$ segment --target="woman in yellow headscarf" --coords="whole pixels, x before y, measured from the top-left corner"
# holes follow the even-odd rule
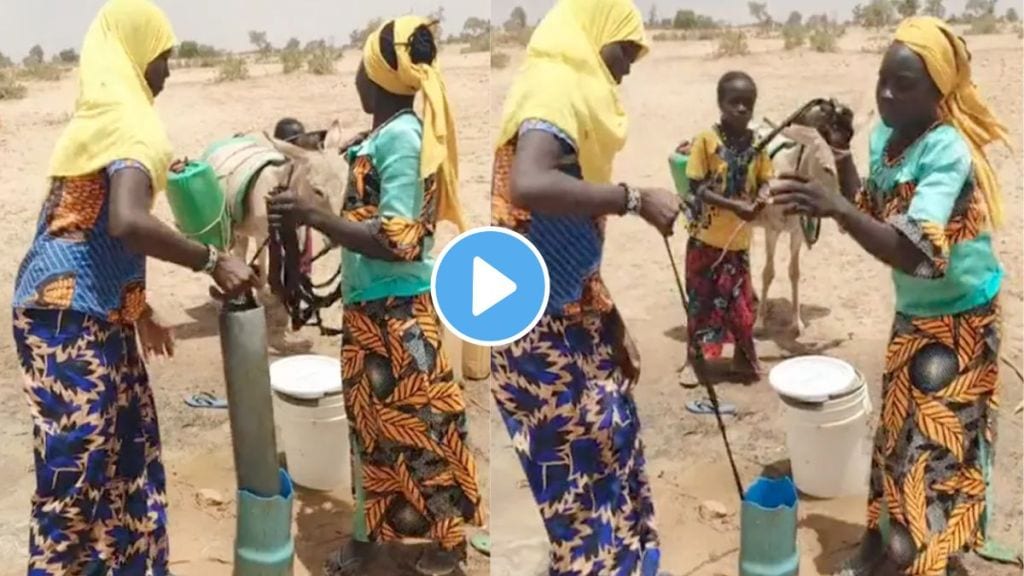
[[[848,150],[836,152],[845,196],[855,203],[791,178],[775,183],[773,202],[810,215],[832,217],[868,252],[892,268],[896,299],[895,318],[887,351],[883,381],[883,407],[874,450],[866,536],[858,554],[839,572],[845,576],[902,573],[923,576],[944,576],[962,553],[983,543],[982,517],[986,506],[986,475],[996,416],[1000,342],[998,295],[1004,273],[993,251],[991,229],[1002,217],[999,185],[984,151],[986,144],[1006,138],[1006,131],[982,100],[971,79],[970,55],[964,42],[941,20],[921,17],[904,20],[881,64],[876,95],[882,121],[870,137],[870,172],[863,190]]]
[[[619,99],[618,86],[636,61],[649,51],[642,16],[631,0],[560,0],[539,24],[527,48],[527,58],[506,99],[494,166],[492,198],[492,223],[520,232],[536,246],[547,263],[551,285],[548,308],[538,324],[519,341],[492,349],[493,393],[542,514],[551,544],[550,575],[654,575],[661,558],[636,409],[630,389],[639,376],[638,357],[600,274],[605,219],[615,215],[638,215],[668,236],[679,211],[678,196],[665,190],[637,188],[612,182],[612,166],[627,137],[627,115]]]
[[[88,30],[82,49],[79,92],[73,117],[57,144],[49,167],[50,189],[42,207],[35,238],[18,271],[14,300],[14,337],[33,419],[37,486],[32,503],[29,572],[37,575],[126,574],[166,574],[168,566],[164,471],[161,462],[158,424],[144,358],[172,354],[174,340],[146,303],[146,260],[149,256],[210,274],[223,291],[232,296],[250,285],[255,276],[243,262],[183,237],[150,214],[154,194],[163,190],[172,150],[153,104],[169,75],[168,60],[175,38],[165,15],[148,0],[111,0],[104,5]]]
[[[465,524],[482,524],[482,507],[475,460],[467,444],[466,405],[460,383],[455,380],[442,340],[430,290],[435,225],[445,219],[462,229],[464,224],[457,193],[458,169],[454,120],[437,63],[437,48],[431,21],[408,15],[385,24],[368,37],[355,83],[364,110],[373,117],[373,130],[345,153],[350,165],[350,179],[341,216],[320,212],[291,193],[274,196],[269,207],[272,224],[286,217],[315,227],[343,247],[344,328],[342,350],[344,391],[356,463],[357,508],[354,544],[328,563],[328,574],[364,574],[369,543],[424,538],[436,542],[416,565],[425,574],[453,573],[466,553]],[[423,94],[422,120],[413,111],[415,95]]]

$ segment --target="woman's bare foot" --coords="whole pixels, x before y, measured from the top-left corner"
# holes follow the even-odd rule
[[[737,349],[733,359],[732,370],[735,376],[743,382],[748,383],[754,383],[759,381],[764,375],[764,371],[762,366],[755,356],[751,358],[741,350]]]
[[[699,386],[699,381],[693,362],[688,361],[679,371],[679,385],[685,388],[691,389]]]

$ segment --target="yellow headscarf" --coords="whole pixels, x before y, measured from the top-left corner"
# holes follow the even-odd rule
[[[454,118],[451,112],[443,79],[437,65],[414,64],[406,47],[416,29],[424,25],[430,26],[432,21],[416,16],[405,16],[393,20],[393,34],[398,65],[396,70],[389,65],[381,52],[380,35],[387,22],[371,34],[364,45],[363,64],[369,78],[379,86],[393,94],[411,96],[422,90],[424,98],[423,123],[424,128],[421,156],[421,176],[425,178],[437,174],[439,188],[437,218],[455,223],[460,232],[466,229],[458,196],[458,156]]]
[[[145,69],[152,60],[175,45],[175,39],[171,25],[162,11],[148,0],[109,0],[101,9],[88,30],[83,44],[80,62],[79,93],[73,117],[58,141],[50,163],[49,175],[53,177],[79,176],[99,170],[114,160],[131,159],[144,165],[152,176],[154,193],[164,191],[172,149],[161,121],[153,105],[154,97],[144,78]]]
[[[600,183],[610,182],[614,157],[625,145],[629,121],[619,98],[618,86],[599,53],[604,46],[617,41],[631,41],[641,46],[641,57],[649,51],[642,15],[631,0],[559,0],[535,30],[528,46],[526,60],[506,99],[498,147],[515,137],[522,122],[532,118],[545,120],[554,124],[574,140],[585,180]]]
[[[1004,220],[999,183],[994,171],[984,152],[985,146],[997,140],[1007,143],[1007,130],[983,101],[971,78],[970,56],[963,40],[943,21],[932,17],[914,17],[903,21],[895,33],[895,40],[907,46],[922,58],[932,79],[944,97],[940,105],[940,113],[944,120],[952,122],[969,144],[973,161],[977,185],[987,206],[989,217],[996,226]]]

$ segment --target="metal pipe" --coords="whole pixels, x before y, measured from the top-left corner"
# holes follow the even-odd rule
[[[220,336],[237,482],[238,488],[266,498],[279,496],[281,492],[280,476],[275,433],[267,347],[265,310],[250,297],[225,304],[220,315]]]

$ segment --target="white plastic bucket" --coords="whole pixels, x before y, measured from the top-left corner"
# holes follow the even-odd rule
[[[325,491],[341,490],[347,494],[351,486],[351,457],[349,443],[349,433],[341,385],[341,370],[339,361],[335,358],[308,355],[288,357],[271,364],[271,383],[274,394],[274,411],[279,443],[285,453],[288,471],[295,484],[312,490]]]
[[[871,425],[871,402],[864,378],[857,372],[856,385],[846,392],[823,402],[805,402],[779,395],[785,407],[784,424],[794,483],[803,494],[818,498],[835,498],[865,494],[868,490],[872,448]]]

